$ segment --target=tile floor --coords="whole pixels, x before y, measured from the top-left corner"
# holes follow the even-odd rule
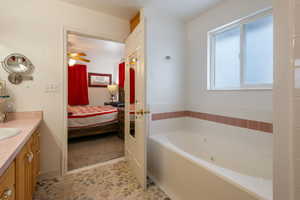
[[[152,182],[148,180],[148,189],[145,191],[140,187],[136,179],[130,171],[126,161],[119,161],[119,162],[81,171],[66,175],[65,177],[54,178],[41,180],[38,183],[37,192],[35,193],[34,200],[171,200],[165,193]]]

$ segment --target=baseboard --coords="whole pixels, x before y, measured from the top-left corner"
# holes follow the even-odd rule
[[[77,169],[72,170],[67,172],[67,174],[72,174],[88,170],[102,166],[113,164],[118,163],[116,162],[124,161],[125,159],[125,157],[119,157],[121,158],[117,158],[106,162],[99,163],[92,165],[84,167]]]
[[[62,174],[58,171],[50,171],[48,172],[43,172],[38,176],[38,180],[47,179],[53,178],[56,177],[60,177],[61,175]]]
[[[155,184],[156,185],[168,195],[168,197],[169,197],[173,200],[179,200],[174,194],[170,192],[160,184],[158,180],[148,172],[148,176]]]

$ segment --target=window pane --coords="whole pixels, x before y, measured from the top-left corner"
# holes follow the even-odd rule
[[[246,84],[272,84],[273,80],[273,16],[267,16],[256,21],[245,25],[245,54],[244,61],[245,65],[244,78]]]
[[[229,30],[223,32],[216,35],[215,40],[215,88],[234,88],[240,86],[240,57],[239,59],[240,51],[240,27],[236,27]]]

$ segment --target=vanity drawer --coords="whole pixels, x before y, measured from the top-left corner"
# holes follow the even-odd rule
[[[9,200],[15,200],[15,162],[13,162],[3,175],[0,178],[0,199]]]

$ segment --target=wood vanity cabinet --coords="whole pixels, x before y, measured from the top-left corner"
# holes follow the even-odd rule
[[[17,154],[16,161],[16,194],[17,200],[31,200],[33,196],[32,196],[35,189],[38,174],[39,174],[40,149],[39,138],[39,131],[36,131],[29,140],[18,155]]]
[[[13,162],[3,175],[0,178],[0,199],[3,200],[14,200],[16,199],[15,190],[15,162]]]
[[[39,140],[40,134],[37,129],[35,132],[23,147],[16,157],[14,161],[10,166],[0,178],[0,200],[32,200],[34,191],[36,186],[37,178],[39,174],[40,166],[39,167],[40,159],[40,144]]]

